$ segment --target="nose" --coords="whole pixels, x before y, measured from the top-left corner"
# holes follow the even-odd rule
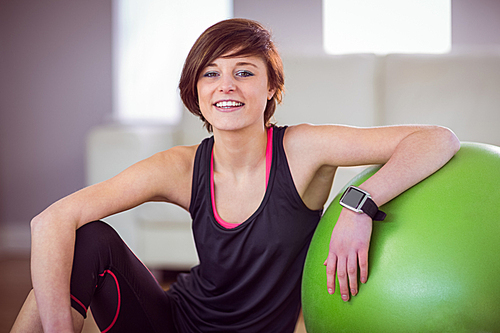
[[[235,89],[235,85],[234,78],[230,75],[223,75],[219,81],[220,82],[219,87],[219,91],[225,93],[233,92]]]

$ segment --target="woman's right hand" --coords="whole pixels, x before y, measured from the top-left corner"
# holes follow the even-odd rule
[[[338,275],[339,289],[343,301],[349,301],[350,295],[354,296],[357,295],[359,289],[358,284],[358,266],[360,279],[361,283],[366,283],[368,276],[368,255],[372,229],[372,220],[368,215],[356,213],[344,208],[341,213],[332,233],[327,260],[325,261],[327,276],[327,289],[330,294],[335,293],[335,276]]]

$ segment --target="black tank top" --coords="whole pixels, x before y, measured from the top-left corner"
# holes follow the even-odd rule
[[[210,181],[211,154],[214,142],[213,137],[205,139],[198,148],[195,157],[190,211],[193,221],[193,232],[200,262],[189,274],[182,274],[168,292],[174,302],[173,307],[176,324],[181,332],[293,332],[300,308],[302,270],[309,244],[322,212],[309,210],[301,199],[294,185],[283,146],[283,137],[287,127],[275,127],[273,135],[273,156],[268,186],[261,204],[251,217],[233,229],[226,229],[215,221],[211,202]]]

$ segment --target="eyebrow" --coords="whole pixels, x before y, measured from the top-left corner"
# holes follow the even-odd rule
[[[257,65],[254,64],[250,62],[240,61],[242,62],[238,62],[237,61],[236,66],[251,66],[257,68]],[[205,67],[216,67],[218,66],[214,63],[210,63]]]

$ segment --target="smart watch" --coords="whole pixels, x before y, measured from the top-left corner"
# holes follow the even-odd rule
[[[341,198],[339,203],[344,207],[358,213],[364,213],[371,217],[374,221],[383,221],[387,215],[385,213],[379,210],[377,205],[372,199],[369,193],[357,187],[353,186],[349,186],[343,194]]]

